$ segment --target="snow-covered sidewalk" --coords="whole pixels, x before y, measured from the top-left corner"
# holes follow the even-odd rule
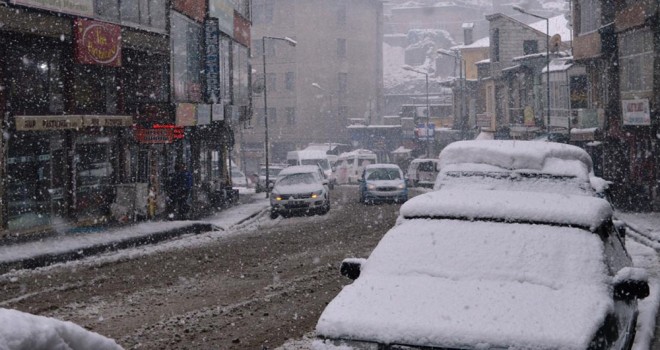
[[[11,244],[0,247],[0,265],[6,269],[16,267],[42,266],[52,262],[70,260],[97,253],[119,249],[131,246],[153,243],[186,233],[199,233],[209,231],[227,231],[264,212],[269,206],[268,200],[263,196],[248,192],[241,195],[253,197],[245,204],[240,204],[222,211],[210,217],[196,221],[168,221],[146,222],[124,227],[89,233],[79,233],[71,235],[58,235],[45,238],[37,241]]]

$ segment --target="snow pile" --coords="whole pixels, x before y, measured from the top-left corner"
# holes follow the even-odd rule
[[[584,349],[613,305],[603,254],[605,248],[598,235],[576,228],[539,225],[475,222],[451,220],[409,220],[391,230],[380,242],[363,267],[361,277],[345,288],[325,309],[318,322],[316,329],[319,336],[411,345],[465,348],[470,347],[491,347]]]
[[[501,220],[513,222],[528,222],[569,225],[595,229],[612,216],[612,207],[606,200],[596,197],[547,193],[531,193],[518,191],[478,190],[453,190],[450,189],[426,193],[412,199],[401,207],[400,214],[404,219],[419,217],[432,218],[430,217],[469,219],[486,219]]]
[[[102,350],[117,350],[122,349],[115,341],[102,336],[96,333],[88,331],[74,323],[62,321],[46,317],[33,315],[14,310],[0,308],[0,349],[17,350],[85,350],[89,349]]]

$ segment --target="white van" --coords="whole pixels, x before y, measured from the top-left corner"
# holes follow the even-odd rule
[[[376,154],[369,150],[360,149],[349,152],[343,153],[338,158],[335,166],[337,183],[341,184],[352,183],[357,183],[359,178],[361,177],[365,166],[378,163]]]
[[[330,165],[328,156],[325,151],[315,150],[302,150],[298,151],[291,151],[287,153],[287,166],[308,165],[318,165],[322,170],[329,182],[330,188],[333,188],[336,181]]]
[[[408,185],[412,187],[418,187],[416,186],[433,188],[437,176],[439,172],[439,159],[414,159],[410,164],[408,168],[406,177],[408,182]]]

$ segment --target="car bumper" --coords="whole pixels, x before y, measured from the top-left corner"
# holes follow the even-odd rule
[[[316,198],[314,199],[299,199],[291,200],[271,201],[271,211],[280,213],[287,212],[304,212],[318,210],[322,209],[326,204],[325,199],[321,198]]]
[[[381,201],[386,202],[384,201],[397,202],[403,202],[407,201],[408,197],[408,192],[407,188],[402,190],[394,191],[379,191],[369,190],[365,191],[363,195],[363,199],[367,201]]]

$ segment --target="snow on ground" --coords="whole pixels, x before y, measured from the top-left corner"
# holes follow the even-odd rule
[[[53,349],[72,350],[85,350],[89,349],[104,350],[118,350],[122,349],[115,341],[85,329],[73,323],[46,317],[33,315],[14,310],[0,308],[0,349],[23,350],[49,350]]]

